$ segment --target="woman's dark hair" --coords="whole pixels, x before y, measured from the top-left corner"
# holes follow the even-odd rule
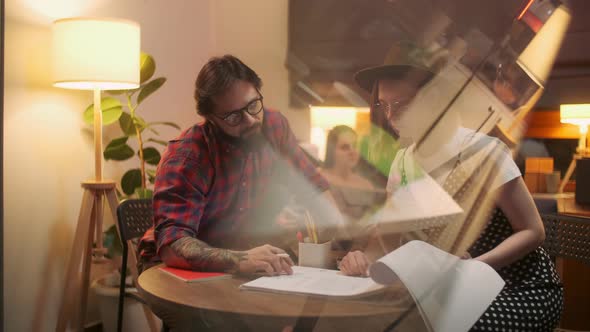
[[[225,92],[236,80],[243,80],[253,84],[256,89],[261,90],[262,82],[258,75],[249,67],[233,55],[225,55],[221,57],[212,57],[201,69],[196,79],[194,97],[197,104],[196,106],[198,115],[206,115],[213,112],[214,107],[212,98],[216,95]]]
[[[331,129],[328,134],[327,138],[326,147],[326,152],[323,167],[326,168],[330,168],[334,166],[334,152],[336,148],[340,135],[344,133],[351,133],[357,135],[355,131],[351,127],[344,125],[338,125]]]

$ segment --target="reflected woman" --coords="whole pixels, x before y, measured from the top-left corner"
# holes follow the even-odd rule
[[[398,152],[392,164],[387,190],[393,192],[424,176],[431,176],[466,212],[459,218],[452,221],[446,226],[426,231],[424,235],[427,241],[467,259],[476,259],[489,265],[496,270],[506,283],[504,288],[472,328],[473,331],[507,330],[530,331],[551,331],[559,321],[563,303],[563,289],[550,258],[541,247],[545,234],[541,218],[507,147],[499,140],[463,127],[457,110],[451,109],[439,120],[436,93],[448,85],[443,78],[429,83],[407,107],[400,108],[396,127],[402,136],[410,137],[415,143]],[[351,275],[365,274],[370,260],[365,254],[358,251],[350,253],[342,260],[341,268],[344,273]],[[483,230],[478,238],[476,230]],[[476,241],[469,246],[472,237]]]
[[[359,154],[357,150],[357,134],[353,129],[345,125],[339,125],[330,130],[327,139],[325,159],[320,172],[329,182],[333,193],[340,209],[342,213],[350,219],[356,219],[361,218],[368,208],[372,207],[373,201],[372,197],[368,197],[365,193],[372,193],[375,188],[372,183],[357,173],[355,169],[359,161]]]
[[[360,158],[357,149],[357,133],[351,128],[344,125],[339,125],[330,130],[327,139],[325,159],[320,172],[330,183],[330,189],[340,211],[347,220],[349,227],[349,231],[355,239],[362,233],[362,219],[365,214],[375,207],[378,202],[383,200],[385,192],[381,190],[377,190],[371,182],[359,174],[356,170]]]

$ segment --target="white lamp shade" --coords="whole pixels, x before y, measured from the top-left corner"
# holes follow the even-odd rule
[[[139,87],[140,77],[140,27],[136,22],[118,19],[84,18],[69,18],[55,21],[53,25],[53,80],[54,86],[64,88],[90,90],[96,89],[105,90],[130,89]]]
[[[586,126],[590,125],[590,104],[564,104],[560,106],[560,121],[563,123],[567,123],[582,126]]]
[[[570,22],[571,18],[569,11],[565,6],[560,5],[553,13],[541,28],[519,57],[516,62],[539,84],[543,86],[548,78],[566,32]]]

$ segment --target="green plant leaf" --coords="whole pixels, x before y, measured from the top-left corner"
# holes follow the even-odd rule
[[[168,142],[161,140],[150,138],[146,141],[151,142],[153,142],[159,144],[163,146],[167,146],[168,144]]]
[[[115,188],[116,190],[117,197],[119,201],[121,201],[125,199],[126,199],[130,198],[128,197],[121,192],[118,188]]]
[[[119,124],[121,129],[125,135],[130,136],[136,136],[136,132],[133,119],[131,115],[127,112],[123,112],[123,113],[119,119]],[[135,122],[138,126],[141,133],[145,129],[147,125],[145,121],[140,117],[136,115],[135,118]]]
[[[140,60],[140,84],[142,84],[151,78],[155,72],[156,66],[155,62],[152,56],[146,53],[142,52],[141,51]]]
[[[141,188],[141,182],[142,182],[140,169],[131,169],[126,172],[123,176],[121,180],[121,187],[124,193],[128,195],[132,195],[135,191],[136,188]]]
[[[137,126],[141,129],[139,130],[142,131],[147,127],[147,124],[145,120],[141,117],[136,115],[133,119],[136,126]]]
[[[115,225],[113,223],[107,230],[103,232],[103,247],[108,250],[107,254],[108,258],[112,258],[116,256],[121,256],[123,251],[122,243]]]
[[[166,78],[162,77],[160,77],[151,81],[144,86],[142,88],[137,98],[137,104],[139,105],[143,100],[156,91],[166,82]]]
[[[169,126],[175,128],[179,130],[181,130],[181,127],[178,125],[172,122],[151,122],[147,124],[149,128],[150,127],[156,125],[164,125]]]
[[[103,125],[108,125],[113,123],[117,121],[121,116],[123,112],[121,103],[118,99],[110,97],[105,97],[101,99],[102,121]],[[83,116],[84,122],[89,125],[93,125],[94,121],[94,113],[93,109],[95,104],[91,104],[85,109]]]
[[[145,198],[146,199],[152,198],[153,194],[153,191],[150,189],[136,188],[135,193],[136,194],[138,198],[143,199]]]
[[[155,183],[156,171],[157,170],[147,169],[146,168],[146,173],[148,176],[148,181],[152,184],[154,184]]]
[[[161,135],[160,134],[158,131],[151,127],[148,127],[150,128],[146,128],[155,134],[157,135]]]
[[[160,154],[158,150],[152,147],[148,147],[143,149],[143,155],[145,162],[151,165],[158,165],[159,162],[161,158]],[[139,152],[138,150],[138,154],[139,156]]]
[[[127,143],[128,137],[124,136],[113,140],[107,145],[103,154],[105,160],[116,160],[120,161],[129,159],[134,156],[134,151]]]

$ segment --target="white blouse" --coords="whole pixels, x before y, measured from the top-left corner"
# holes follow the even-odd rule
[[[504,184],[521,175],[520,171],[515,163],[507,146],[498,139],[479,133],[467,128],[459,128],[451,140],[442,146],[434,153],[428,156],[420,156],[415,153],[415,143],[407,148],[399,150],[391,166],[387,187],[387,191],[392,193],[400,187],[404,172],[406,180],[410,182],[421,177],[426,171],[442,186],[446,179],[456,166],[458,161],[463,170],[469,174],[476,172],[483,163],[494,162],[496,167],[490,187],[490,191],[497,189]]]

